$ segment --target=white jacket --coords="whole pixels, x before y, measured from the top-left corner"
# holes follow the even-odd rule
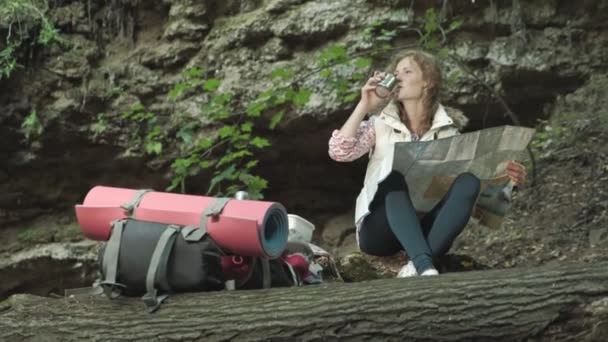
[[[400,120],[397,107],[391,102],[381,113],[370,118],[373,122],[376,137],[375,145],[370,152],[368,165],[362,189],[356,201],[355,221],[358,232],[365,216],[370,213],[369,207],[375,195],[379,185],[392,171],[394,152],[394,143],[412,141],[412,135],[403,122]],[[448,114],[441,104],[434,115],[431,127],[419,140],[425,141],[448,137],[459,134],[459,129],[465,125],[467,120],[461,113],[454,113]]]

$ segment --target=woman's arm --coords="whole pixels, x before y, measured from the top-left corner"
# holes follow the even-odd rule
[[[368,79],[368,80],[361,90],[361,98],[355,109],[341,128],[340,133],[347,138],[352,138],[357,135],[357,131],[361,123],[367,114],[375,112],[385,101],[377,96],[375,93],[376,85],[385,75],[385,73],[379,72],[376,71],[372,77]]]
[[[334,131],[329,141],[329,155],[333,160],[341,162],[346,162],[355,160],[368,153],[375,143],[375,132],[372,119],[360,123],[359,127],[356,129],[353,137],[347,137],[339,130]]]
[[[331,158],[337,161],[351,161],[356,159],[368,152],[375,143],[375,132],[374,130],[372,120],[364,121],[366,115],[373,112],[379,108],[385,100],[378,97],[375,93],[376,85],[385,75],[380,72],[375,72],[373,76],[368,80],[361,90],[361,98],[356,107],[347,120],[340,129],[333,132],[329,144],[329,154]]]

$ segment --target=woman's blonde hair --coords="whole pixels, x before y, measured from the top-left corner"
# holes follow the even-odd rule
[[[440,65],[436,57],[429,53],[419,50],[405,50],[395,55],[392,59],[387,72],[393,73],[395,70],[399,62],[408,57],[412,59],[421,69],[423,78],[427,83],[427,87],[425,91],[424,105],[430,121],[439,106],[439,99],[442,83],[442,73]],[[394,103],[401,112],[401,116],[405,114],[405,110],[400,102],[393,100]]]

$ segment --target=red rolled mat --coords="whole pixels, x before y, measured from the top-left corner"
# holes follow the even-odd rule
[[[263,256],[273,258],[279,256],[286,247],[288,231],[287,213],[281,204],[274,202],[243,200],[230,200],[225,205],[221,213],[216,217],[207,217],[207,230],[210,236],[223,248],[234,254],[246,256]],[[105,240],[109,238],[111,228],[110,224],[114,220],[126,217],[128,213],[120,207],[133,199],[138,190],[97,186],[89,191],[82,205],[76,205],[76,215],[82,231],[87,237],[97,240]],[[171,224],[199,226],[202,213],[215,198],[210,197],[157,192],[146,192],[132,214],[135,219]]]

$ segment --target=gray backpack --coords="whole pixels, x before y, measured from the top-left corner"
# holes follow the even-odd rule
[[[197,227],[183,226],[142,221],[131,218],[126,218],[112,222],[112,230],[110,238],[104,248],[100,250],[99,261],[101,273],[100,286],[109,298],[115,298],[120,295],[133,296],[143,295],[143,300],[150,312],[155,312],[170,293],[220,290],[224,288],[224,282],[221,264],[222,251],[206,233]]]

